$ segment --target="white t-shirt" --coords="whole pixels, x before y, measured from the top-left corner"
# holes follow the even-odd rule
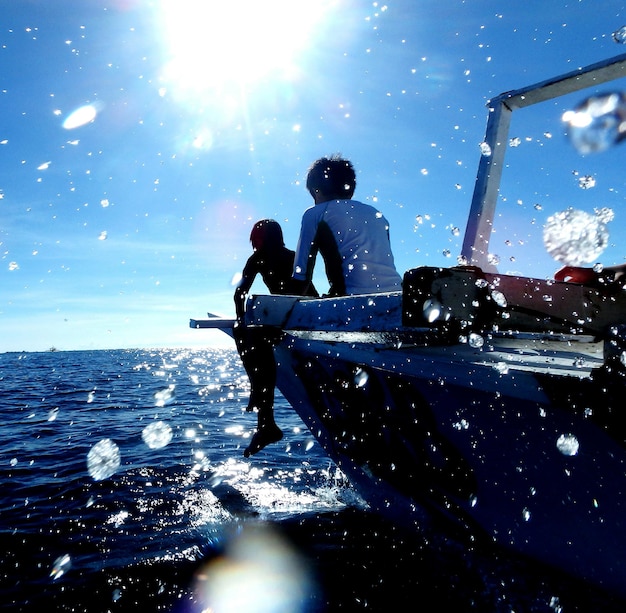
[[[315,205],[304,212],[294,264],[294,278],[302,281],[311,279],[318,249],[324,258],[327,276],[331,285],[330,295],[348,295],[400,291],[402,280],[395,268],[389,237],[389,224],[385,217],[372,206],[353,200],[333,200]]]

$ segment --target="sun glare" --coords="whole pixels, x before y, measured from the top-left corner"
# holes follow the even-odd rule
[[[166,52],[168,59],[161,76],[163,84],[169,93],[179,97],[204,96],[212,92],[222,95],[236,94],[241,88],[270,77],[282,80],[293,79],[297,73],[297,60],[310,42],[312,34],[332,3],[330,0],[237,0],[161,0],[161,11]]]

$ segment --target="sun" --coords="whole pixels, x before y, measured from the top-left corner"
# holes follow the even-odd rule
[[[336,0],[161,0],[160,6],[162,41],[167,59],[161,73],[162,96],[165,92],[187,99],[221,96],[227,104],[230,96],[238,96],[241,91],[258,82],[271,79],[282,81],[296,78],[298,71],[298,61],[311,42],[316,29]]]

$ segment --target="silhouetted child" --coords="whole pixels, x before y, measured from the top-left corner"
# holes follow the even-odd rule
[[[303,293],[292,277],[295,252],[285,247],[282,230],[279,224],[273,220],[265,219],[255,223],[250,236],[250,240],[254,251],[247,261],[234,296],[237,318],[234,333],[236,344],[251,385],[251,391],[247,411],[257,410],[258,414],[257,430],[244,452],[245,457],[253,455],[268,445],[282,439],[282,432],[275,422],[273,409],[276,378],[276,365],[273,353],[274,347],[282,337],[282,330],[275,328],[246,326],[244,319],[246,296],[259,273],[271,294],[293,295]],[[304,294],[311,296],[318,296],[312,283]]]

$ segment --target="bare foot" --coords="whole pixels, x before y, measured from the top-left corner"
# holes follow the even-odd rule
[[[244,450],[244,457],[250,457],[258,452],[268,445],[277,442],[282,439],[283,435],[282,431],[275,425],[259,428],[252,438],[249,446]]]

